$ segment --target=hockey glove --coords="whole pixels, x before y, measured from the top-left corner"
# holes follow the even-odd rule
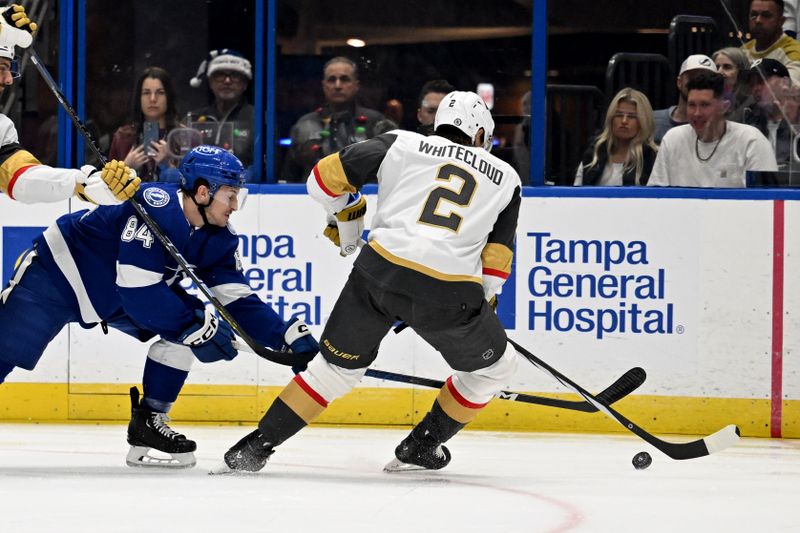
[[[222,360],[232,360],[238,354],[232,343],[234,338],[231,326],[226,322],[219,319],[212,311],[199,309],[194,312],[196,322],[190,325],[181,335],[178,340],[191,348],[198,360],[207,363]]]
[[[90,165],[85,165],[80,169],[84,176],[79,178],[76,187],[76,193],[83,199],[99,205],[117,205],[130,198],[137,192],[142,180],[136,175],[135,171],[126,166],[121,162],[113,161],[106,164],[103,169],[99,171]]]
[[[7,40],[12,42],[21,48],[28,48],[32,42],[32,34],[37,30],[38,25],[29,19],[24,7],[16,4],[13,4],[0,10],[0,14],[2,14],[2,23],[0,23],[0,32],[8,32],[8,36]]]
[[[338,244],[340,248],[340,255],[345,256],[350,255],[356,252],[362,242],[361,236],[363,232],[364,224],[364,218],[367,208],[366,199],[359,193],[354,194],[348,196],[348,204],[341,210],[334,214],[336,227],[334,231],[329,224],[324,233],[334,244]]]
[[[304,322],[292,317],[287,323],[284,333],[284,344],[281,351],[289,351],[294,354],[299,354],[291,368],[295,374],[305,370],[308,364],[319,351],[319,345],[316,339],[312,336],[308,327]]]

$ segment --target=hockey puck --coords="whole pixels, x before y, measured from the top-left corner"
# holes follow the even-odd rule
[[[646,469],[650,466],[652,462],[652,458],[648,452],[639,452],[632,458],[632,463],[635,469],[640,470]]]

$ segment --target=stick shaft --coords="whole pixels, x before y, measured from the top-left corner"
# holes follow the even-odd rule
[[[196,274],[186,260],[162,230],[158,224],[145,210],[135,198],[129,198],[130,202],[139,216],[165,248],[169,254],[196,285],[200,291],[216,309],[220,315],[256,354],[279,364],[291,365],[291,354],[278,352],[266,349],[249,335],[238,323],[201,279]],[[42,63],[36,51],[31,47],[30,52],[31,60],[44,80],[87,144],[103,165],[107,162],[88,130],[66,99],[47,69]]]

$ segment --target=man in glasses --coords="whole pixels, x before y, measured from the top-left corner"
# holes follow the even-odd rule
[[[446,80],[440,79],[428,80],[423,86],[420,92],[418,99],[417,119],[419,123],[417,128],[417,132],[427,136],[433,133],[435,116],[439,105],[443,98],[448,94],[457,89]]]
[[[322,86],[325,102],[323,106],[301,117],[291,130],[291,145],[281,173],[281,179],[290,182],[304,182],[315,164],[323,157],[336,152],[349,145],[397,128],[396,124],[386,118],[379,112],[356,104],[355,100],[359,90],[358,67],[351,59],[341,56],[337,56],[328,61],[323,68]]]
[[[225,48],[211,51],[206,59],[201,64],[195,77],[190,80],[190,85],[195,88],[201,87],[203,78],[207,78],[209,90],[213,98],[207,107],[190,112],[192,126],[203,133],[203,142],[219,146],[234,153],[246,167],[252,165],[253,153],[253,123],[254,107],[246,101],[245,93],[252,78],[251,63],[237,51]]]

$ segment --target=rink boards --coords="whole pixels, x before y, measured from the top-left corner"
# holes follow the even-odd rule
[[[800,204],[791,194],[771,195],[742,192],[713,196],[695,192],[668,199],[635,192],[626,197],[560,197],[557,190],[523,198],[514,269],[501,298],[499,313],[511,337],[587,389],[599,391],[632,366],[643,366],[649,377],[638,393],[618,404],[621,411],[655,433],[705,433],[736,422],[745,435],[800,437],[800,286],[796,272],[800,272]],[[352,265],[352,258],[342,258],[322,234],[324,215],[298,186],[266,186],[252,190],[245,209],[233,217],[239,235],[242,265],[252,288],[286,318],[299,315],[318,336]],[[147,346],[118,333],[70,326],[60,333],[33,372],[15,371],[0,389],[0,420],[127,420],[129,387],[140,382]],[[288,371],[243,352],[235,361],[206,365],[196,362],[184,392],[172,412],[176,420],[254,422],[291,376]],[[414,423],[426,412],[437,392],[367,379],[352,394],[335,402],[319,421],[326,423],[394,425]],[[495,400],[473,425],[490,429],[608,431],[619,429],[604,417]],[[37,232],[70,209],[70,204],[22,206],[2,196],[0,200],[0,243],[3,283],[9,278],[13,262]],[[440,357],[410,330],[385,338],[375,368],[440,379],[449,373]],[[572,397],[531,366],[523,363],[509,389]]]

